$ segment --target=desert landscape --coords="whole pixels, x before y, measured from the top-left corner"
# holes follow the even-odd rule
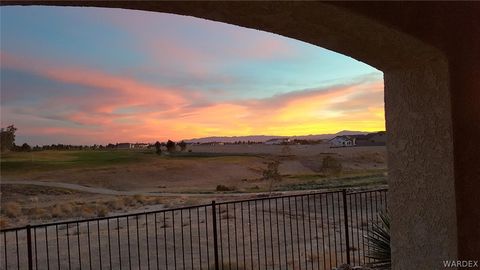
[[[373,224],[379,221],[377,214],[386,208],[386,190],[374,190],[346,193],[346,205],[342,202],[342,192],[307,192],[290,196],[259,198],[217,204],[214,212],[212,204],[201,205],[176,209],[116,216],[49,224],[31,228],[33,263],[37,269],[120,269],[124,267],[131,269],[166,269],[171,268],[192,269],[214,269],[215,256],[212,247],[218,240],[218,253],[221,269],[254,269],[261,268],[270,269],[278,267],[293,269],[309,268],[318,269],[329,269],[345,261],[346,253],[345,236],[350,235],[349,249],[354,263],[360,264],[372,261],[364,256],[368,244],[363,235],[372,230]],[[0,242],[0,251],[5,252],[5,258],[10,258],[0,269],[21,268],[26,267],[26,262],[17,259],[27,255],[27,234],[25,229],[18,231],[5,231]],[[342,211],[345,205],[350,206],[347,224]],[[213,220],[217,221],[217,240],[212,225]],[[347,232],[343,224],[349,225]]]
[[[330,148],[329,144],[292,145],[240,144],[190,144],[185,151],[158,155],[151,149],[60,151],[9,152],[2,154],[1,165],[2,172],[1,193],[1,227],[5,228],[61,220],[109,216],[116,214],[169,208],[206,203],[212,200],[224,201],[258,197],[275,194],[285,194],[308,190],[325,190],[339,188],[361,188],[386,185],[386,150],[384,146]]]

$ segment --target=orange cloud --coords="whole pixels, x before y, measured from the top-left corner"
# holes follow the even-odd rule
[[[43,103],[35,104],[30,108],[11,110],[1,110],[8,116],[16,115],[18,121],[26,126],[19,129],[31,134],[67,138],[88,138],[94,143],[103,143],[127,141],[143,141],[147,142],[170,139],[178,140],[195,137],[214,136],[234,136],[258,134],[279,135],[295,135],[329,133],[346,129],[372,131],[385,129],[383,105],[383,83],[379,81],[360,81],[347,85],[341,85],[318,89],[310,89],[292,92],[263,99],[237,100],[222,102],[209,102],[200,93],[149,85],[132,78],[117,76],[94,70],[68,66],[57,66],[53,63],[17,57],[0,53],[2,66],[34,73],[57,81],[99,89],[95,96],[86,96],[82,98],[65,96],[53,97]],[[41,123],[34,125],[28,125],[28,118]]]
[[[181,90],[157,87],[148,85],[129,78],[104,73],[100,71],[74,67],[57,67],[53,64],[41,59],[27,59],[20,57],[10,55],[0,52],[0,59],[4,67],[27,71],[58,81],[97,88],[104,90],[108,90],[110,95],[116,100],[116,103],[106,103],[96,109],[99,112],[111,112],[117,108],[123,106],[136,106],[147,105],[153,103],[171,108],[171,109],[188,104]]]

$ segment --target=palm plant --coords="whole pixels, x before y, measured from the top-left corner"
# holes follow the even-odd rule
[[[373,228],[368,233],[365,237],[368,242],[367,244],[368,248],[367,257],[373,259],[373,262],[369,263],[368,266],[374,269],[385,270],[391,270],[391,260],[390,237],[390,219],[387,213],[378,213],[381,223],[373,222]]]

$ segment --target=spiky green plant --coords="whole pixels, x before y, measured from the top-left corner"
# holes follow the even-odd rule
[[[390,219],[387,213],[379,213],[378,215],[381,221],[381,223],[373,222],[373,228],[368,233],[365,237],[368,242],[367,245],[368,246],[367,257],[375,260],[367,265],[373,269],[386,270],[391,270],[391,260],[390,237]]]

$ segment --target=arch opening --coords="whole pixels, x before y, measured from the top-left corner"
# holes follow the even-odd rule
[[[246,7],[236,3],[203,3],[187,6],[176,3],[150,4],[113,3],[108,6],[158,11],[163,11],[206,18],[265,30],[296,38],[349,55],[373,65],[385,72],[385,98],[387,127],[389,132],[388,151],[390,184],[389,205],[393,218],[392,226],[393,260],[393,269],[408,269],[417,265],[437,267],[442,259],[457,258],[456,200],[454,192],[452,126],[450,113],[449,73],[444,55],[437,50],[395,30],[340,8],[322,3],[312,3],[313,6],[289,3],[282,4],[260,3]],[[409,196],[412,200],[407,204],[403,201]],[[401,216],[410,216],[410,220],[403,220]],[[426,109],[433,106],[443,109]],[[279,18],[288,18],[288,20],[276,20]],[[424,142],[428,137],[428,147]],[[432,184],[431,179],[438,181]],[[423,245],[416,245],[419,241]]]

